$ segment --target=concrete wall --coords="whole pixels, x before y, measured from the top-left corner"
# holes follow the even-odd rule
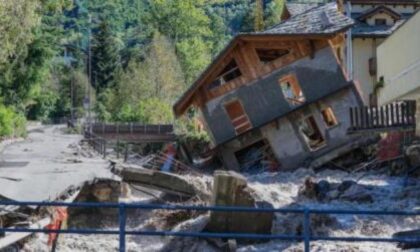
[[[365,103],[369,105],[369,97],[373,92],[377,79],[376,75],[371,76],[369,72],[369,59],[376,56],[376,49],[379,44],[383,41],[383,39],[365,38],[353,38],[353,69],[354,79],[360,83],[360,87],[362,92],[362,97]]]
[[[384,77],[384,88],[380,89],[379,94],[379,104],[385,104],[399,99],[416,98],[420,98],[420,12],[419,12],[411,18],[391,36],[379,46],[377,51],[378,57],[378,78],[382,76]]]
[[[220,149],[225,167],[232,169],[238,169],[239,165],[235,156],[236,152],[258,141],[265,139],[269,144],[274,154],[281,164],[282,169],[293,169],[307,165],[320,156],[332,153],[338,148],[344,145],[353,143],[351,141],[358,138],[356,137],[347,135],[346,132],[350,125],[349,111],[349,107],[359,106],[361,102],[355,89],[353,88],[347,88],[320,101],[298,110],[282,118],[259,129],[257,133],[251,133],[239,139],[236,139],[225,144]],[[303,138],[298,128],[299,121],[310,115],[314,116],[318,126],[326,142],[326,146],[314,151],[310,150]],[[327,106],[331,107],[339,124],[328,129],[322,118],[321,108]]]
[[[280,87],[278,80],[283,76],[287,74],[294,73],[296,76],[308,103],[315,101],[325,96],[350,84],[346,79],[335,57],[331,48],[327,47],[317,52],[314,59],[307,57],[275,71],[261,79],[248,84],[210,101],[202,108],[202,113],[214,139],[216,144],[224,142],[236,137],[235,131],[227,114],[224,107],[225,103],[238,98],[242,103],[245,111],[250,119],[252,125],[256,128],[289,112],[297,108],[290,105],[285,99]]]

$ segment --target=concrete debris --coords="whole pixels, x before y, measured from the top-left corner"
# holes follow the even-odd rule
[[[153,189],[154,189],[170,194],[189,198],[197,196],[203,199],[210,197],[203,189],[198,187],[189,181],[178,175],[166,172],[161,172],[161,171],[145,169],[141,167],[133,166],[128,167],[121,165],[115,165],[113,171],[120,175],[124,182],[136,184]]]
[[[258,202],[255,198],[254,191],[247,186],[247,182],[245,177],[233,171],[223,171],[219,170],[215,172],[214,177],[212,205],[223,206],[239,206],[244,207],[267,208],[273,207],[268,202]],[[213,232],[230,232],[253,233],[271,233],[272,224],[274,215],[273,213],[234,212],[211,212],[210,221],[206,229],[207,230]]]

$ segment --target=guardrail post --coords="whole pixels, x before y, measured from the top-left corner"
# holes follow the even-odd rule
[[[105,139],[103,141],[103,157],[106,158],[107,152],[107,143]]]
[[[304,251],[306,252],[310,252],[310,213],[308,209],[305,209],[304,212],[304,220],[303,224],[304,228]]]
[[[124,203],[120,203],[119,206],[119,251],[121,252],[125,252],[126,250],[126,240],[125,242],[126,236],[125,234],[126,230],[126,211]]]
[[[125,162],[127,162],[128,158],[128,143],[126,143],[125,146],[124,161]]]

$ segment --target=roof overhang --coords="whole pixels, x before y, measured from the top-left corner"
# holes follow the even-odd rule
[[[363,21],[361,20],[365,20],[379,13],[386,13],[393,18],[397,20],[399,20],[401,17],[402,16],[398,13],[387,7],[383,5],[377,7],[367,11],[361,14],[357,19]]]
[[[351,2],[351,4],[373,4],[392,5],[399,5],[397,4],[404,5],[420,5],[420,1],[418,0],[348,0],[344,2]]]
[[[282,34],[251,33],[245,33],[239,34],[232,39],[228,44],[218,55],[206,69],[202,73],[197,79],[190,87],[177,101],[173,106],[173,110],[176,117],[178,117],[185,113],[188,108],[190,107],[193,102],[194,95],[204,83],[208,77],[219,64],[226,56],[230,54],[235,47],[242,42],[255,41],[262,41],[275,38],[280,41],[283,40],[321,40],[330,39],[334,37],[338,34],[348,29],[353,25],[349,25],[345,27],[332,33],[304,33]]]

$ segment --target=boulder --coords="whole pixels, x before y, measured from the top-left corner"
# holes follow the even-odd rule
[[[307,178],[306,178],[303,186],[299,188],[299,192],[298,194],[307,197],[305,198],[313,199],[317,198],[317,183],[313,181],[313,179],[309,177]]]
[[[407,148],[405,152],[405,156],[408,164],[412,167],[420,167],[420,144],[416,144],[418,145],[412,145]]]
[[[356,201],[360,203],[371,203],[374,201],[372,196],[367,189],[363,186],[358,184],[355,184],[352,186],[340,195],[340,199],[348,201]]]
[[[317,183],[316,188],[317,197],[320,201],[321,200],[325,199],[326,196],[330,190],[330,184],[329,182],[325,180],[322,180]]]
[[[420,229],[416,229],[418,230],[411,230],[399,232],[393,234],[393,238],[403,239],[407,239],[407,242],[402,242],[398,243],[398,247],[399,247],[403,249],[420,248],[420,240],[419,242],[420,236]],[[418,241],[415,241],[411,242],[410,239],[416,240]]]
[[[332,190],[330,191],[326,194],[326,198],[329,200],[333,200],[338,198],[340,194],[340,191],[336,190]]]
[[[266,202],[259,202],[254,197],[254,192],[247,185],[246,179],[241,175],[232,171],[219,171],[215,171],[214,180],[212,201],[212,205],[219,206],[234,206],[260,208],[272,208],[272,205]],[[207,231],[212,232],[230,232],[253,233],[271,233],[272,224],[274,215],[273,213],[249,212],[226,212],[212,211],[210,217],[209,223],[206,228]]]
[[[339,185],[337,189],[339,192],[343,192],[350,188],[352,186],[358,183],[352,180],[346,180],[344,181]]]

